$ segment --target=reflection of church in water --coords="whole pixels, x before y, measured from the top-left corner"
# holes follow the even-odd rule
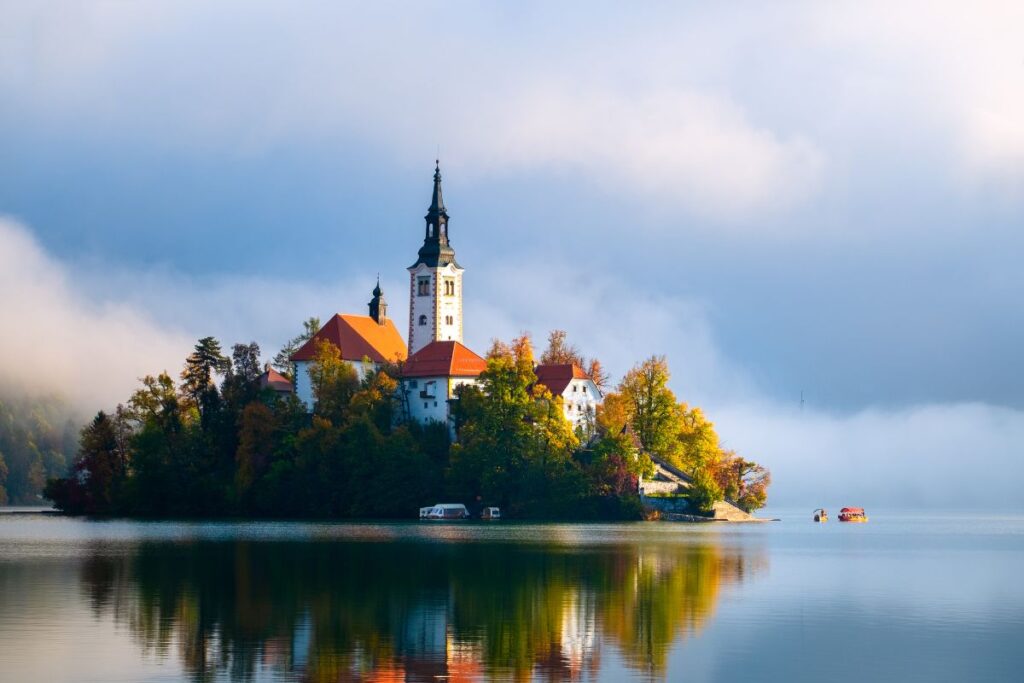
[[[452,425],[451,410],[459,386],[476,383],[487,362],[464,344],[463,268],[456,260],[455,251],[449,239],[449,215],[443,199],[440,165],[435,167],[431,202],[425,218],[424,238],[415,262],[409,267],[409,318],[406,342],[387,313],[388,305],[379,282],[373,290],[368,315],[337,314],[330,318],[315,335],[291,357],[296,367],[294,392],[312,410],[314,398],[309,372],[319,342],[328,341],[340,349],[342,358],[352,363],[361,378],[386,365],[400,364],[400,399],[409,417],[422,423],[435,422]],[[594,412],[601,399],[601,391],[581,367],[573,364],[536,366],[538,383],[545,385],[553,395],[562,397],[565,417],[576,426],[582,425]]]

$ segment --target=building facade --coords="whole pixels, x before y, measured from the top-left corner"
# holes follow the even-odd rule
[[[315,402],[309,371],[316,354],[317,345],[325,340],[340,349],[342,360],[352,363],[360,380],[383,365],[404,362],[407,356],[406,346],[393,322],[386,317],[387,306],[379,281],[373,291],[373,298],[368,304],[370,315],[335,314],[315,335],[289,358],[295,365],[295,394],[312,411]]]
[[[434,341],[410,356],[404,365],[399,387],[400,398],[410,418],[424,424],[435,422],[447,425],[450,437],[454,439],[455,433],[452,412],[453,402],[458,400],[457,390],[460,386],[476,384],[478,376],[486,369],[486,361],[458,341]]]
[[[596,384],[580,367],[574,364],[548,364],[535,367],[537,383],[546,386],[554,397],[562,397],[564,414],[575,428],[582,428],[585,432],[591,430],[596,414],[596,408],[603,398],[600,388]]]

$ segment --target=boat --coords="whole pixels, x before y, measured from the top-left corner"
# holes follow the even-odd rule
[[[421,519],[434,520],[461,520],[470,518],[468,510],[465,505],[461,504],[445,503],[438,503],[427,510],[425,516],[422,508],[420,512]]]
[[[814,511],[813,517],[813,521],[823,523],[828,521],[828,515],[826,509],[818,509]]]
[[[480,519],[488,521],[497,521],[501,519],[501,513],[499,507],[485,507],[481,513]]]
[[[839,521],[846,522],[867,522],[868,518],[863,508],[855,507],[845,507],[841,509],[839,516]]]

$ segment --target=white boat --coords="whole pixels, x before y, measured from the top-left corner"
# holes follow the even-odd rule
[[[470,515],[466,506],[462,504],[444,503],[439,503],[428,509],[426,515],[423,514],[423,508],[421,508],[421,519],[436,520],[455,520],[468,519]]]

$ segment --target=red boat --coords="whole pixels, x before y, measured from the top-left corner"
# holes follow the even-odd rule
[[[855,507],[845,507],[841,509],[838,519],[842,522],[867,522],[868,518],[863,508]]]

